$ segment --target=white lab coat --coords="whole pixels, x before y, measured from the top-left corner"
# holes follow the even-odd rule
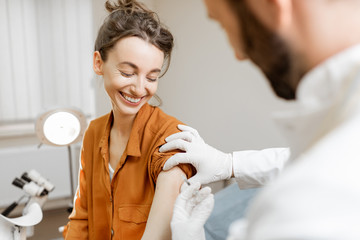
[[[293,110],[276,115],[276,121],[287,138],[291,149],[291,157],[281,175],[265,187],[261,193],[256,197],[247,214],[247,220],[241,220],[231,225],[228,239],[264,240],[269,239],[312,239],[360,239],[360,44],[346,50],[334,56],[308,73],[300,83],[297,93],[297,99]]]

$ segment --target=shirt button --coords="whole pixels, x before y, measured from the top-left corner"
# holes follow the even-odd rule
[[[113,229],[111,229],[111,230],[111,234],[113,237],[114,233]]]
[[[110,202],[112,202],[112,197],[110,197]]]

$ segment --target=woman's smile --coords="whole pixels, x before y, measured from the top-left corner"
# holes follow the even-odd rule
[[[125,101],[126,102],[130,104],[135,106],[136,104],[136,106],[140,104],[140,102],[143,98],[144,97],[139,97],[141,98],[137,97],[131,96],[123,92],[119,91],[120,94]]]

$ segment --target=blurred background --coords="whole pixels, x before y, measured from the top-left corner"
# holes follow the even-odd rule
[[[95,75],[92,70],[93,45],[99,28],[107,14],[104,7],[105,0],[0,0],[0,45],[2,49],[0,56],[0,202],[1,210],[21,196],[21,190],[11,185],[12,180],[30,169],[36,169],[56,186],[44,206],[44,219],[35,229],[35,235],[31,239],[56,239],[61,237],[57,230],[59,226],[66,224],[68,214],[66,210],[71,200],[70,175],[74,178],[73,188],[77,188],[77,164],[81,143],[70,145],[72,159],[70,168],[68,147],[43,146],[39,147],[40,141],[36,136],[34,127],[37,117],[46,111],[60,107],[74,107],[81,110],[89,121],[110,111],[110,103],[102,85],[102,80]],[[271,112],[285,108],[285,103],[276,98],[262,75],[255,66],[248,62],[237,62],[223,30],[217,23],[208,19],[205,7],[201,0],[142,0],[146,5],[157,13],[164,24],[168,26],[175,38],[175,47],[170,68],[166,75],[160,79],[158,93],[163,101],[162,110],[196,129],[207,143],[225,152],[240,150],[285,146],[285,141],[281,137],[271,119]],[[211,185],[216,192],[224,187],[226,183],[221,182]]]

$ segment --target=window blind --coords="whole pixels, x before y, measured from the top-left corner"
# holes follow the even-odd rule
[[[0,124],[32,121],[43,111],[56,107],[75,107],[80,109],[87,115],[92,115],[94,111],[94,96],[92,84],[93,75],[92,66],[93,39],[92,28],[92,5],[91,0],[0,0],[0,44],[1,48],[0,61]]]

